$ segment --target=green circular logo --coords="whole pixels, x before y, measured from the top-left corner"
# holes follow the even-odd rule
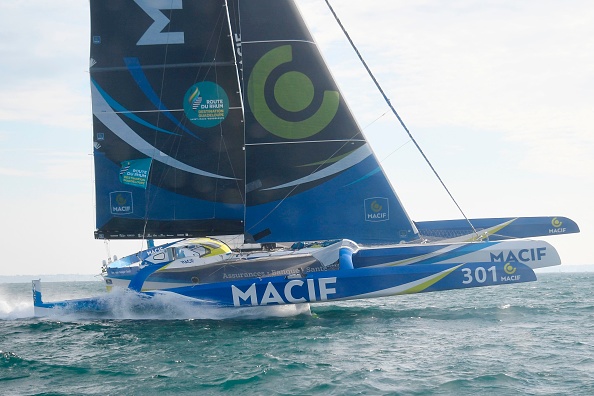
[[[267,100],[274,101],[283,109],[292,113],[297,113],[306,109],[312,104],[316,88],[309,77],[298,71],[289,71],[282,74],[274,84],[274,98],[267,97],[266,90],[266,83],[269,77],[277,67],[292,62],[293,58],[292,47],[288,45],[284,45],[275,48],[263,55],[254,66],[248,81],[248,99],[253,115],[262,127],[280,138],[294,140],[308,138],[320,132],[329,125],[334,118],[339,108],[340,98],[338,91],[323,90],[321,105],[309,118],[298,121],[293,121],[282,118],[273,112],[269,106]]]
[[[275,98],[278,104],[285,110],[293,112],[298,112],[307,108],[313,100],[315,92],[312,82],[305,74],[297,71],[291,71],[282,75],[276,82],[274,90]]]
[[[227,116],[229,109],[229,100],[227,94],[218,84],[208,81],[202,81],[191,86],[186,93],[184,99],[184,111],[188,119],[194,124],[200,127],[207,128],[213,127],[221,123]]]

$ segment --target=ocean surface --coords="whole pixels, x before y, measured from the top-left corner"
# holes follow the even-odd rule
[[[185,311],[182,304],[169,300],[150,306],[141,306],[132,298],[118,296],[119,308],[109,317],[79,317],[64,314],[49,318],[34,318],[29,283],[0,284],[0,395],[241,395],[594,395],[594,273],[550,273],[539,275],[539,282],[337,303],[327,303],[302,307],[276,307],[265,309],[214,309]],[[105,293],[101,282],[43,283],[45,301],[92,296]]]

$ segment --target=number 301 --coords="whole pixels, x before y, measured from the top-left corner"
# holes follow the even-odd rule
[[[496,272],[496,268],[497,267],[493,266],[487,269],[483,267],[479,267],[475,268],[474,273],[474,278],[473,275],[473,271],[469,268],[463,268],[462,270],[464,278],[462,282],[464,284],[471,284],[475,279],[477,283],[482,283],[486,282],[489,273],[491,274],[493,283],[497,281]]]

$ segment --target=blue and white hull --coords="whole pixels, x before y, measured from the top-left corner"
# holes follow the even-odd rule
[[[349,269],[310,274],[302,278],[290,277],[275,277],[264,279],[245,280],[211,285],[204,285],[182,288],[171,291],[187,297],[210,301],[219,305],[236,307],[249,305],[256,306],[283,304],[314,303],[332,301],[374,298],[416,293],[508,284],[535,281],[536,277],[533,270],[524,264],[516,265],[498,263],[487,267],[482,263],[466,263],[464,264],[442,264],[423,267],[419,266]]]
[[[157,249],[139,265],[130,265],[137,269],[119,278],[115,275],[126,271],[117,271],[105,276],[107,285],[117,289],[118,284],[149,299],[164,294],[173,294],[187,301],[194,301],[196,306],[212,305],[224,307],[263,306],[312,303],[373,298],[415,293],[529,282],[536,280],[535,268],[560,264],[559,255],[549,243],[538,241],[476,242],[459,244],[421,245],[361,248],[349,241],[341,241],[325,247],[269,253],[260,253],[239,257],[234,254],[224,254],[221,260],[201,262],[199,256],[190,261],[187,257],[171,260],[180,246],[187,248],[188,240],[165,247],[170,251]],[[42,299],[39,281],[34,281],[35,314],[41,316],[56,309],[78,312],[82,311],[99,312],[109,311],[112,307],[104,297],[46,303]],[[180,266],[178,260],[187,261],[187,267]],[[157,263],[159,257],[164,259],[165,263]]]
[[[267,278],[249,279],[198,285],[141,293],[149,299],[163,293],[172,293],[195,300],[197,306],[212,305],[227,307],[258,306],[311,303],[383,297],[406,294],[509,284],[536,281],[536,276],[532,268],[525,264],[495,263],[487,266],[483,263],[465,263],[461,264],[439,264],[423,266],[384,267],[376,268],[346,269],[308,274],[304,276],[276,276]],[[44,316],[57,309],[68,312],[107,312],[111,307],[108,301],[102,297],[45,303],[42,299],[39,281],[34,281],[34,304],[36,316]]]
[[[233,253],[228,249],[216,248],[213,254],[190,257],[187,251],[192,251],[195,247],[187,248],[190,242],[201,244],[207,240],[211,247],[219,241],[203,239],[184,240],[172,245],[167,245],[162,252],[164,262],[159,261],[156,254],[134,263],[128,257],[117,261],[108,266],[104,276],[108,287],[130,288],[139,291],[149,291],[170,289],[207,283],[217,283],[233,280],[272,277],[276,275],[294,275],[328,271],[338,269],[339,257],[345,258],[344,252],[348,250],[351,264],[354,269],[405,266],[434,265],[440,264],[481,263],[488,266],[492,263],[522,263],[533,269],[560,264],[560,259],[556,251],[550,244],[540,241],[516,240],[510,241],[393,245],[377,247],[360,247],[348,240],[343,240],[325,247],[309,247],[298,249],[284,249],[276,251],[252,253]],[[183,247],[185,254],[179,252]]]

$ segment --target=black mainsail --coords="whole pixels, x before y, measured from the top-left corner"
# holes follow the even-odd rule
[[[381,243],[407,241],[417,237],[417,230],[408,217],[338,89],[293,1],[287,0],[128,0],[91,0],[91,73],[93,102],[97,217],[97,238],[162,238],[246,233],[253,241],[268,242],[349,238],[361,243]]]
[[[105,238],[150,238],[229,234],[242,234],[244,210],[244,167],[242,107],[233,47],[225,2],[220,0],[192,1],[148,1],[91,0],[91,69],[94,131],[97,220],[97,236]]]

